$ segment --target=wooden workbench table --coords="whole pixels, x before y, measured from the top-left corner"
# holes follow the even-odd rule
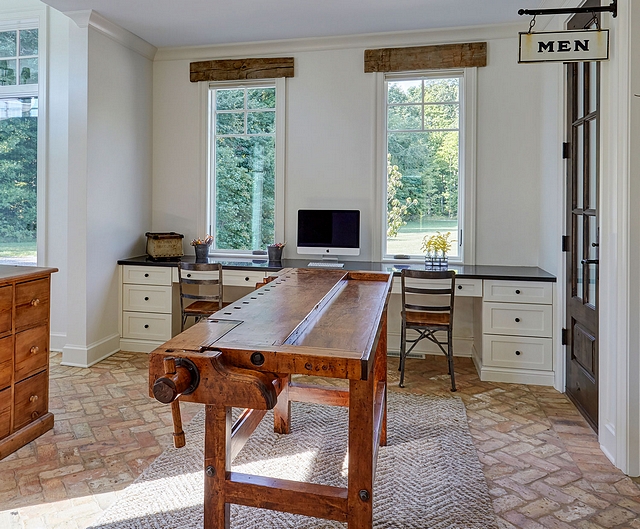
[[[206,404],[204,528],[209,529],[229,528],[229,507],[231,503],[347,522],[349,529],[372,528],[373,485],[378,447],[386,444],[386,311],[392,277],[389,273],[334,270],[284,269],[264,286],[180,334],[153,352],[150,358],[150,390],[162,402],[173,402],[175,413],[178,395],[181,400]],[[280,433],[289,433],[291,400],[349,407],[349,471],[347,488],[276,479],[231,472],[231,462],[269,409],[274,409],[274,430]],[[349,379],[349,389],[323,388],[290,382],[293,374]],[[231,420],[231,407],[247,408],[234,425]],[[180,431],[179,413],[174,414]]]

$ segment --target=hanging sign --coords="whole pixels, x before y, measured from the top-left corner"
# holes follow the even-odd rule
[[[519,63],[542,62],[569,62],[600,61],[609,59],[609,30],[580,30],[578,31],[544,32],[534,33],[520,33]]]

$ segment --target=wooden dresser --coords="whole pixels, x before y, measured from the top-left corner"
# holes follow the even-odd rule
[[[49,377],[50,295],[50,277],[57,269],[26,266],[0,266],[0,460],[53,427],[54,417],[48,410]]]

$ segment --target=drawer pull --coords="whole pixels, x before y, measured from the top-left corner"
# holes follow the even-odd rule
[[[150,277],[149,276],[149,273],[145,273],[144,276],[146,278]]]
[[[521,351],[515,351],[516,356],[520,356],[521,355]]]
[[[515,290],[515,293],[519,295],[520,293],[521,295],[521,291],[518,289],[519,290]]]
[[[35,298],[30,301],[30,305],[34,307],[40,304],[40,302],[39,298]]]
[[[34,420],[38,418],[39,416],[39,412],[37,411],[33,411],[31,414],[31,418]]]
[[[248,281],[251,279],[249,277],[245,277],[245,281],[249,282]]]
[[[39,351],[39,347],[37,346],[32,346],[30,349],[30,353],[33,354],[37,354]]]
[[[520,321],[520,318],[517,318],[516,316],[515,321],[517,323],[521,322]]]
[[[38,396],[37,395],[33,395],[29,398],[29,402],[33,403],[37,401],[38,400]]]
[[[187,275],[187,278],[190,278],[191,276],[191,275],[189,272]]]
[[[149,324],[145,324],[144,327],[146,329],[150,328],[149,327]]]
[[[461,285],[459,285],[457,286],[458,290],[462,290],[463,288],[463,286]]]
[[[145,297],[144,300],[145,301],[149,301],[149,297]]]

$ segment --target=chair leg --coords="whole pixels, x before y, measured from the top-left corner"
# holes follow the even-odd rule
[[[403,320],[401,328],[401,334],[400,357],[399,366],[400,376],[399,387],[404,388],[404,375],[406,355],[406,328]]]
[[[451,391],[453,392],[457,391],[455,383],[454,363],[453,358],[452,333],[449,329],[448,333],[448,343],[447,352],[449,372],[451,379]]]

